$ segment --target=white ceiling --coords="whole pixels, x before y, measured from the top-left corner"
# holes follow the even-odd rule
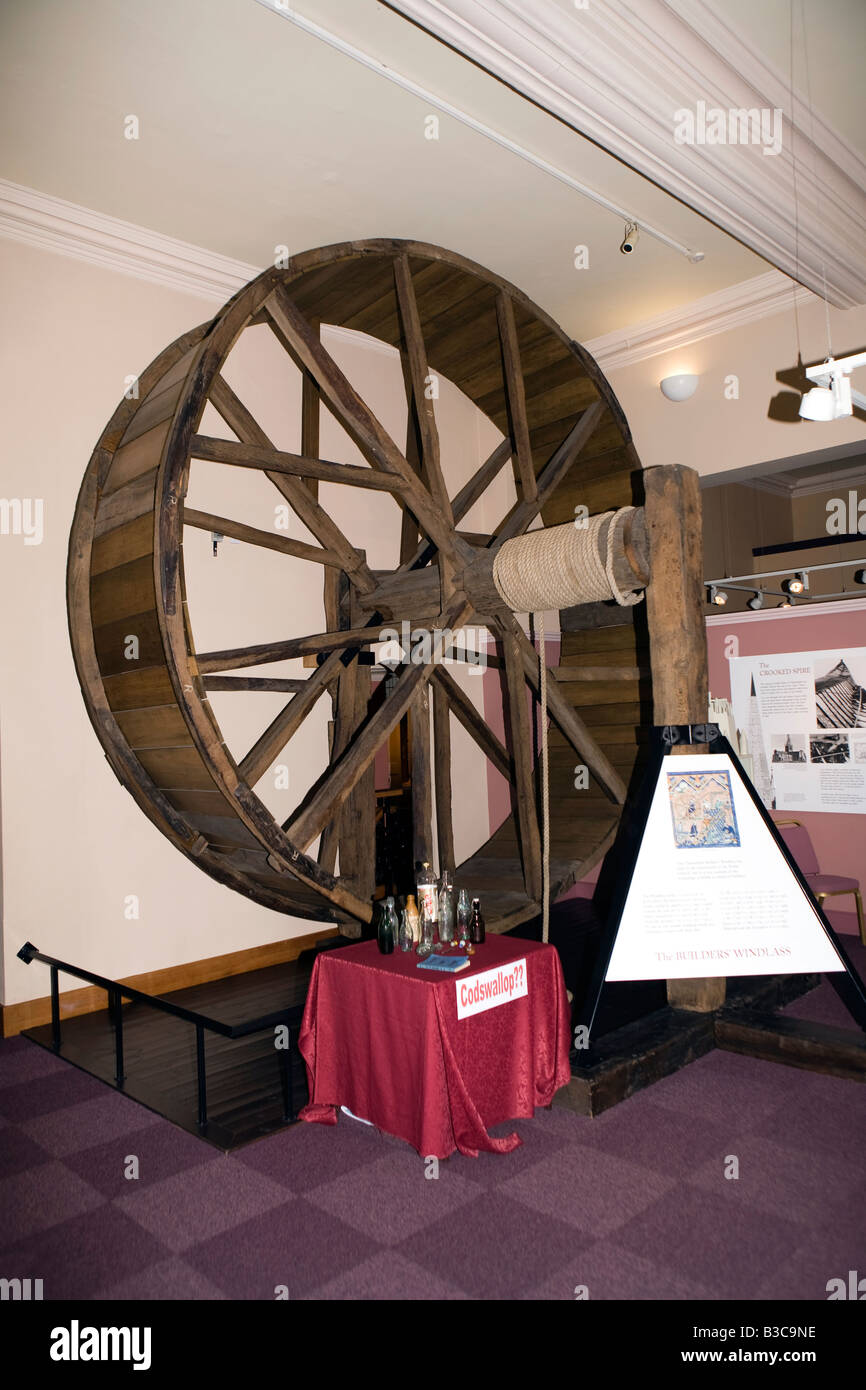
[[[706,253],[698,266],[645,235],[631,258],[620,255],[621,220],[448,116],[441,116],[438,141],[423,138],[427,105],[251,0],[151,0],[139,7],[108,0],[7,0],[2,13],[2,84],[0,88],[0,176],[255,265],[268,264],[282,243],[292,252],[337,241],[374,236],[414,237],[451,247],[508,277],[550,311],[577,338],[584,341],[668,311],[767,271],[766,262],[658,188],[375,0],[301,0],[293,7],[673,236]],[[754,43],[779,48],[778,17],[766,18],[790,0],[761,0],[761,21],[739,0],[724,0],[722,7],[749,26]],[[812,88],[842,108],[838,85],[812,62]],[[821,13],[833,11],[866,13],[862,0],[821,0]],[[140,139],[124,139],[124,117],[138,116]],[[574,247],[589,247],[589,270],[574,269]],[[838,124],[856,118],[853,96]],[[835,48],[847,51],[842,30]]]
[[[301,11],[665,230],[707,254],[699,266],[644,235],[633,257],[620,256],[621,220],[447,116],[441,117],[438,142],[423,138],[427,105],[250,0],[152,0],[140,7],[112,0],[7,0],[2,17],[3,78],[0,93],[0,174],[14,181],[259,266],[271,262],[277,244],[292,250],[368,236],[414,237],[452,247],[511,279],[552,313],[576,338],[585,340],[676,307],[766,271],[765,262],[630,170],[374,0],[302,0]],[[139,140],[124,139],[124,118],[133,113],[140,121]],[[589,270],[574,269],[574,246],[589,246]]]

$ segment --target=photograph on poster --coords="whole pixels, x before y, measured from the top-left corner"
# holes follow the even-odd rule
[[[840,658],[828,669],[823,669],[816,661],[815,670],[815,700],[818,725],[823,728],[866,728],[866,688],[855,679],[845,660]]]
[[[812,763],[835,764],[850,762],[850,742],[848,736],[840,733],[828,733],[810,737],[810,758]]]
[[[668,788],[675,842],[678,849],[730,846],[740,846],[729,773],[723,771],[707,773],[701,772],[684,775],[668,774]]]
[[[749,760],[751,780],[766,809],[779,811],[866,814],[866,761],[856,750],[866,738],[866,647],[735,657],[730,660],[732,710],[737,732]]]
[[[785,763],[805,765],[807,763],[806,740],[803,734],[771,734],[772,755],[770,760],[775,763]]]

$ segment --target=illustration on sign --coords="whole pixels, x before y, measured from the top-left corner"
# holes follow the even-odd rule
[[[671,808],[676,848],[738,847],[740,843],[729,772],[725,771],[667,774],[668,792]]]

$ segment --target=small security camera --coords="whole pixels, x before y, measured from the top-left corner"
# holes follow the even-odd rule
[[[634,250],[638,242],[640,233],[637,225],[633,223],[626,224],[624,237],[619,249],[623,255],[630,255]]]

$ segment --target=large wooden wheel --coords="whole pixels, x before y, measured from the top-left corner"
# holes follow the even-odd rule
[[[68,585],[72,645],[87,707],[112,768],[157,827],[211,876],[267,906],[299,916],[346,922],[369,920],[373,886],[375,753],[404,714],[414,715],[413,762],[416,849],[428,849],[435,812],[440,860],[485,898],[491,925],[502,930],[539,910],[541,861],[527,683],[538,692],[537,653],[491,583],[492,559],[499,545],[536,524],[570,521],[578,504],[596,513],[631,502],[636,459],[622,411],[594,361],[521,292],[488,271],[440,248],[412,242],[377,240],[329,247],[294,257],[286,268],[268,270],[238,293],[211,322],[185,335],[161,354],[140,378],[138,399],[122,401],[94,451],[82,487],[72,528]],[[641,697],[633,624],[564,634],[559,669],[548,672],[552,773],[551,883],[555,895],[587,871],[612,843],[634,755]],[[272,642],[209,652],[195,651],[184,584],[183,537],[189,526],[285,553],[322,568],[325,631],[275,634]],[[409,661],[375,691],[360,652],[403,619],[440,633],[476,623],[493,633],[511,733],[510,752],[484,722],[441,660],[443,637],[434,637],[429,660]],[[266,324],[303,374],[302,440],[298,454],[278,449],[222,373],[227,356],[247,326]],[[452,713],[514,787],[514,813],[472,859],[454,867],[450,740]],[[363,331],[400,350],[409,408],[408,445],[400,449],[321,343],[321,322]],[[196,459],[264,474],[319,544],[315,545],[184,505]],[[505,438],[455,496],[445,486],[429,373],[454,382],[502,432]],[[375,572],[319,500],[320,481],[390,493],[401,508],[400,564],[388,573]],[[331,760],[285,822],[277,823],[255,786],[295,736],[319,698],[333,702]],[[230,755],[213,711],[210,692],[259,690],[284,691],[287,702],[243,756]],[[460,533],[460,521],[505,466],[512,466],[518,500],[489,537]],[[369,466],[348,466],[319,458],[320,401],[355,442]],[[305,656],[318,656],[319,666],[287,679],[250,675],[255,666]],[[208,401],[234,436],[234,441],[199,432]],[[590,769],[590,787],[574,793],[575,762]]]

